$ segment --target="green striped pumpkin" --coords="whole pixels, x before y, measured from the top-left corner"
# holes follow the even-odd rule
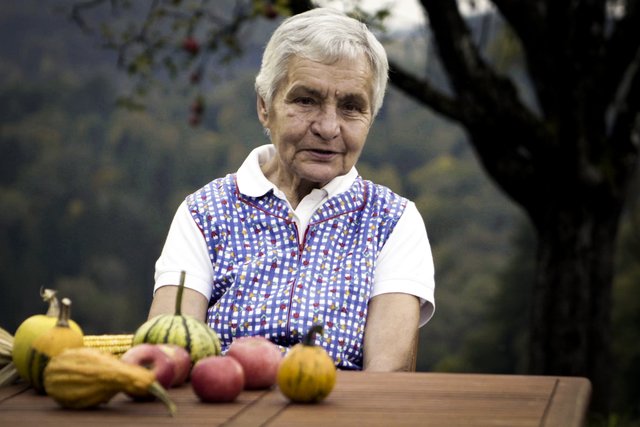
[[[165,343],[178,345],[185,348],[190,354],[193,364],[206,356],[221,355],[221,346],[217,334],[207,324],[191,316],[182,314],[181,309],[182,295],[184,287],[185,272],[182,272],[179,287],[176,298],[175,314],[162,314],[154,317],[140,326],[135,333],[132,341],[133,345],[144,343],[159,344]]]

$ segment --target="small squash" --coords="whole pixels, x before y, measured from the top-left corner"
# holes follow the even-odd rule
[[[46,314],[39,314],[30,316],[21,323],[14,334],[12,353],[11,357],[19,376],[23,379],[28,381],[29,373],[29,354],[33,341],[43,333],[56,325],[60,310],[59,302],[55,290],[47,289],[40,289],[40,295],[44,302],[48,303],[48,309]],[[71,328],[76,330],[82,332],[81,328],[74,322],[70,321]]]
[[[134,346],[141,343],[162,344],[166,343],[179,345],[189,351],[192,363],[209,356],[216,356],[221,354],[221,345],[217,334],[205,323],[191,316],[181,314],[182,295],[184,288],[185,272],[181,272],[180,284],[176,297],[175,314],[161,314],[147,321],[138,328],[134,335],[132,345]]]
[[[282,393],[293,402],[304,403],[312,403],[321,401],[329,395],[335,385],[336,375],[336,368],[332,359],[322,347],[314,345],[314,338],[316,333],[322,333],[323,329],[321,325],[314,325],[305,336],[302,342],[291,348],[282,361],[278,370],[277,383]]]
[[[155,375],[152,371],[141,366],[124,363],[112,354],[93,348],[82,348],[68,349],[51,359],[44,372],[44,384],[48,394],[60,405],[65,408],[78,409],[91,408],[107,402],[119,392],[124,392],[139,395],[149,394],[155,396],[164,403],[172,416],[176,414],[176,406],[171,400],[166,391],[156,380]]]
[[[71,328],[69,323],[70,319],[71,301],[67,298],[63,298],[61,302],[61,307],[56,325],[43,333],[35,339],[29,352],[29,368],[27,378],[30,383],[38,393],[44,393],[45,389],[43,383],[43,372],[50,359],[68,348],[73,348],[82,347],[84,342],[82,332]]]

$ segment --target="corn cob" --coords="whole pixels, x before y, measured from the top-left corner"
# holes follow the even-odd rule
[[[125,352],[132,347],[133,334],[107,334],[103,335],[84,335],[84,346],[87,347],[96,348],[110,353],[117,356],[121,356]]]

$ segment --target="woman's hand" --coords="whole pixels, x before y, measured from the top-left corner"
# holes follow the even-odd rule
[[[363,369],[370,371],[414,371],[417,352],[419,313],[419,299],[413,295],[398,293],[390,293],[376,296],[369,301],[367,324],[365,328]]]

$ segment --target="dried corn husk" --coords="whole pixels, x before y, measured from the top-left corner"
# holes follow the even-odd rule
[[[0,328],[0,387],[6,385],[11,384],[18,379],[18,373],[12,361],[13,336],[3,328]]]
[[[0,328],[0,368],[6,365],[12,361],[13,336],[8,332],[2,328]]]

